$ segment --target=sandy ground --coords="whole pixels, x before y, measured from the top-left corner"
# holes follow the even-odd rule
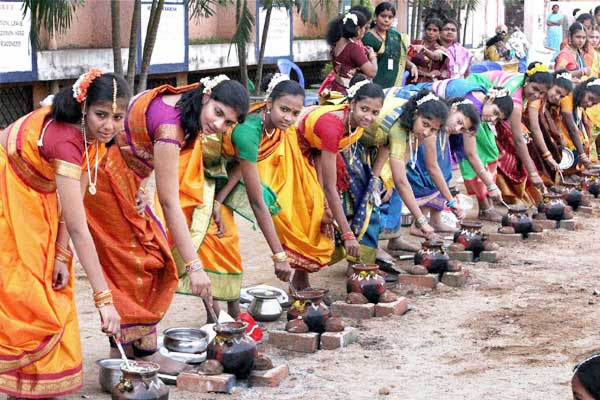
[[[569,399],[571,371],[576,362],[592,352],[599,351],[600,298],[594,295],[594,289],[600,289],[600,273],[597,256],[600,246],[596,239],[599,217],[578,216],[579,228],[576,232],[554,231],[542,243],[521,243],[501,249],[502,261],[496,264],[478,263],[464,264],[473,273],[467,287],[458,289],[442,286],[435,292],[407,292],[412,309],[404,316],[349,323],[361,329],[359,342],[339,351],[321,351],[310,355],[287,352],[267,347],[266,353],[277,363],[289,363],[290,377],[279,388],[237,388],[232,395],[196,394],[170,389],[172,399],[393,399]],[[108,343],[99,330],[98,316],[92,304],[89,286],[80,270],[77,279],[77,295],[84,355],[85,385],[83,390],[70,398],[109,398],[100,389],[97,382],[98,370],[94,361],[108,356]],[[269,251],[262,237],[243,221],[239,223],[245,272],[244,285],[265,283],[284,288],[273,275]],[[175,326],[201,326],[205,318],[201,302],[193,297],[177,295],[160,329]],[[331,288],[334,300],[343,299],[345,266],[339,264],[312,276],[314,286]],[[283,327],[283,316],[280,321],[264,327]],[[492,232],[498,227],[488,223],[485,230]]]

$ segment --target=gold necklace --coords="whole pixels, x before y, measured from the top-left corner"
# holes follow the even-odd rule
[[[348,128],[349,138],[351,138],[356,134],[357,134],[361,126],[357,126],[354,131],[352,131],[351,126],[351,110],[348,115],[348,122],[347,124]],[[353,165],[355,156],[357,149],[357,142],[353,143],[355,144],[351,144],[349,149],[350,155],[350,165]]]
[[[417,161],[418,155],[418,138],[416,138],[416,141],[413,146],[413,141],[415,141],[415,136],[411,131],[409,134],[409,149],[411,168],[415,169]],[[414,151],[413,153],[413,148],[414,146]]]
[[[448,135],[446,134],[444,130],[442,130],[439,135],[440,146],[441,150],[441,157],[443,161],[445,158],[445,152],[446,144],[448,139]]]
[[[96,191],[97,178],[98,174],[99,152],[98,146],[99,148],[98,139],[95,140],[96,144],[96,150],[94,179],[92,180],[90,168],[89,152],[88,147],[88,142],[86,133],[85,122],[84,116],[82,119],[81,129],[84,139],[85,150],[87,171],[88,177],[88,184],[89,182],[88,190],[91,195],[95,195],[97,190]]]
[[[269,114],[270,116],[270,112],[263,111],[263,116],[262,121],[263,125],[262,130],[267,136],[269,138],[271,138],[275,133],[277,129],[278,128],[273,128],[269,130],[266,129],[266,114]]]

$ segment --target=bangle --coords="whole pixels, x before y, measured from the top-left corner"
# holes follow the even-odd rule
[[[351,231],[350,231],[343,233],[341,236],[341,240],[343,241],[352,240],[356,240],[356,238],[353,232]]]
[[[428,224],[428,220],[426,216],[422,215],[415,220],[415,226],[418,228],[420,228],[427,224]]]
[[[278,262],[287,262],[288,260],[287,254],[283,251],[282,252],[274,253],[271,257],[273,261],[273,262],[277,263]]]
[[[184,263],[184,268],[186,268],[193,265],[197,263],[200,263],[200,261],[197,257],[196,259],[194,259],[185,264]]]
[[[100,308],[110,304],[113,304],[113,300],[112,293],[110,289],[109,289],[99,292],[95,292],[93,297],[96,308]]]
[[[488,186],[487,187],[488,192],[499,190],[498,186],[494,183],[493,183]]]
[[[187,265],[186,264],[185,270],[187,274],[190,274],[194,272],[199,270],[203,270],[203,267],[200,261],[198,260],[194,260],[191,264]]]
[[[68,264],[72,263],[71,262],[73,257],[73,253],[67,248],[62,247],[60,244],[56,243],[55,248],[55,259],[59,261]]]
[[[543,159],[547,159],[552,157],[552,155],[550,151],[547,151],[543,153],[542,156]]]
[[[222,205],[219,201],[215,199],[213,202],[213,208],[218,208]]]
[[[456,206],[457,202],[455,198],[452,198],[452,199],[446,202],[445,205],[450,208],[452,208]]]
[[[537,171],[534,171],[530,173],[529,172],[529,176],[534,177],[539,177],[539,175]]]

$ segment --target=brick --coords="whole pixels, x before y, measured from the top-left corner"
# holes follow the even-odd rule
[[[349,304],[345,302],[341,301],[336,301],[331,305],[332,315],[335,316],[348,318],[355,319],[365,319],[372,318],[374,314],[375,305],[373,303],[361,304]]]
[[[572,219],[568,220],[561,220],[559,226],[562,229],[571,230],[569,231],[574,231],[576,226],[575,221]]]
[[[236,379],[234,375],[230,374],[208,375],[200,375],[196,373],[191,373],[185,372],[178,375],[177,380],[177,388],[181,390],[199,393],[217,392],[222,393],[231,393],[236,383]]]
[[[457,251],[453,252],[449,252],[449,256],[451,260],[455,260],[463,262],[472,262],[473,260],[473,252],[471,251]]]
[[[463,271],[457,272],[445,272],[442,277],[442,283],[448,286],[457,287],[461,287],[465,285],[467,281],[468,274]]]
[[[536,224],[540,225],[543,229],[549,230],[556,229],[557,227],[557,221],[553,220],[549,220],[545,219],[547,220],[536,220]]]
[[[311,332],[305,333],[292,333],[278,330],[274,330],[269,332],[268,342],[275,347],[280,349],[298,352],[309,353],[313,353],[317,351],[318,347],[319,334]]]
[[[375,305],[375,317],[381,317],[391,315],[403,315],[408,309],[408,300],[403,297],[399,297],[396,301],[389,303],[379,303]]]
[[[349,345],[358,341],[359,336],[358,329],[351,327],[347,327],[341,332],[324,332],[321,336],[320,348],[324,350],[332,350],[345,347]]]
[[[577,211],[581,214],[592,215],[594,210],[593,211],[593,207],[589,206],[582,206],[584,205],[580,206],[579,207]]]
[[[544,239],[544,233],[542,232],[530,232],[526,240],[529,241],[543,241]]]
[[[398,282],[402,285],[406,285],[422,287],[431,289],[435,289],[437,286],[438,280],[436,275],[429,274],[427,275],[420,275],[400,274]]]
[[[276,387],[280,385],[289,375],[289,368],[287,364],[282,364],[268,370],[260,371],[253,370],[248,378],[248,382],[251,387]]]
[[[483,262],[494,263],[498,262],[499,258],[499,255],[498,251],[481,251],[479,260]]]
[[[515,234],[513,234],[490,233],[488,236],[489,240],[496,243],[500,244],[500,245],[508,243],[515,243],[519,242],[522,238],[521,234],[513,233]]]

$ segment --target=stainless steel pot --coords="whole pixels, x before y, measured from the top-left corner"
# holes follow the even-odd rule
[[[115,385],[119,383],[122,375],[120,368],[123,361],[122,359],[103,359],[95,361],[99,368],[99,383],[103,390],[110,394]]]
[[[164,331],[163,345],[170,351],[184,353],[202,353],[206,351],[208,344],[207,334],[203,331],[196,328],[183,327],[179,328],[169,328]]]
[[[278,293],[268,290],[255,289],[247,291],[253,298],[248,308],[248,312],[255,320],[263,322],[268,322],[277,320],[283,312],[283,310],[277,298]]]

